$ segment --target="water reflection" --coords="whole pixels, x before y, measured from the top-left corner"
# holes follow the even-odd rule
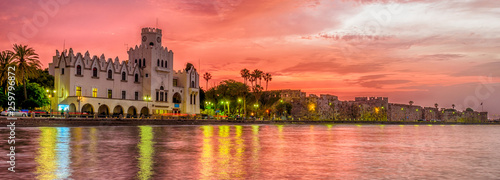
[[[153,161],[152,156],[153,158],[154,151],[153,144],[154,146],[153,138],[153,134],[152,127],[150,126],[139,126],[140,134],[139,133],[140,139],[140,141],[137,146],[139,150],[139,154],[138,163],[139,171],[137,174],[138,179],[150,179],[153,174]]]
[[[57,177],[55,173],[57,169],[56,154],[56,144],[57,132],[56,128],[49,128],[43,127],[39,129],[41,132],[39,140],[38,138],[39,143],[39,147],[37,151],[37,157],[34,159],[37,163],[36,174],[37,172],[37,179],[43,179],[41,180],[50,179],[56,179]]]
[[[213,130],[213,126],[202,126],[203,135],[202,144],[202,150],[201,156],[199,161],[201,165],[200,174],[200,179],[210,179],[211,175],[212,170],[213,172],[212,164],[214,160],[213,157],[213,149],[212,142]]]
[[[71,136],[70,132],[70,128],[66,127],[58,127],[57,130],[57,142],[56,146],[58,170],[56,174],[57,179],[66,179],[71,176],[70,167],[70,156],[71,152],[70,145]]]

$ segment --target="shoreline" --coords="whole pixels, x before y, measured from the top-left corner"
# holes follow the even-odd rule
[[[151,119],[125,118],[121,119],[115,118],[97,118],[93,119],[87,118],[33,118],[29,117],[19,118],[19,117],[14,120],[10,120],[5,117],[0,117],[0,123],[7,125],[15,120],[15,126],[20,127],[67,127],[90,126],[128,126],[151,125],[230,125],[253,124],[356,124],[379,125],[455,125],[500,125],[500,123],[468,123],[446,122],[407,122],[385,121],[308,121],[300,120],[302,121],[282,120],[226,120],[204,119],[167,119],[169,120],[161,119]]]

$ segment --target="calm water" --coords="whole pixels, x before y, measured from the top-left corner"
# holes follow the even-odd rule
[[[16,173],[7,172],[6,156],[2,155],[2,168],[0,172],[0,179],[10,178],[23,179],[257,179],[434,179],[500,179],[500,126],[453,125],[439,126],[389,125],[385,126],[369,125],[246,125],[242,126],[150,126],[128,127],[72,127],[16,128],[17,140]],[[7,143],[2,141],[1,155],[7,153]],[[7,139],[8,132],[4,127],[0,133]]]

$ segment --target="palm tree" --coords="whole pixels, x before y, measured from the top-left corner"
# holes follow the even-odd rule
[[[240,73],[242,78],[244,78],[244,83],[246,86],[246,82],[249,77],[250,77],[250,73],[248,69],[245,68],[241,70]]]
[[[249,74],[248,81],[250,81],[251,85],[252,90],[254,86],[253,82],[254,83],[255,82],[257,78],[255,74],[255,72],[254,74],[253,72]]]
[[[256,69],[255,69],[253,73],[255,77],[255,80],[258,80],[256,79],[260,80],[259,85],[261,85],[262,75],[263,75],[263,71]]]
[[[208,72],[206,72],[203,76],[203,78],[207,81],[206,85],[207,91],[208,89],[208,82],[212,77],[212,75]]]
[[[268,82],[272,80],[272,75],[269,73],[265,73],[263,76],[263,78],[266,82],[266,92],[268,88]]]
[[[25,100],[27,100],[26,80],[29,78],[35,78],[37,75],[35,70],[41,68],[41,63],[38,58],[39,58],[38,55],[33,48],[26,46],[27,45],[14,44],[14,54],[13,58],[14,62],[17,66],[16,73],[20,78],[20,81],[21,79],[23,85],[24,95]]]
[[[13,53],[13,52],[9,50],[5,50],[5,51],[0,52],[0,86],[3,87],[4,91],[7,92],[8,76],[8,68],[12,65]]]
[[[409,105],[411,106],[415,103],[413,101],[409,101]]]
[[[452,104],[452,108],[455,109],[455,104]]]

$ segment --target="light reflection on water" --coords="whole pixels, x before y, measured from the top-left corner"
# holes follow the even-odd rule
[[[323,125],[273,125],[169,126],[107,127],[57,127],[25,128],[21,133],[25,134],[24,144],[18,144],[16,148],[32,150],[36,153],[25,152],[17,154],[19,167],[17,174],[0,171],[0,177],[28,179],[216,179],[258,179],[297,178],[316,179],[320,178],[337,179],[432,179],[436,178],[467,179],[500,179],[500,138],[500,126],[436,126],[424,125],[420,126],[388,125],[349,125],[325,124]],[[9,131],[1,129],[2,135]],[[0,153],[7,153],[5,147]]]

